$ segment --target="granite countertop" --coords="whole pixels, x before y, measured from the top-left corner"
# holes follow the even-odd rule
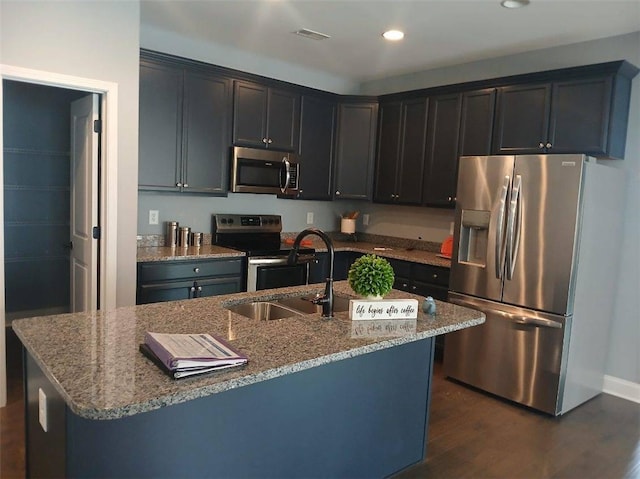
[[[333,242],[335,251],[353,251],[367,254],[372,253],[383,257],[449,268],[451,264],[450,259],[439,256],[437,252],[413,248],[400,245],[392,245],[385,243],[362,241],[355,242],[351,241],[335,240]],[[137,262],[180,260],[212,258],[220,258],[236,256],[245,256],[245,253],[231,249],[209,245],[198,247],[190,247],[186,248],[157,246],[153,247],[138,247],[137,252]],[[310,236],[306,238],[312,240],[312,247],[321,252],[327,252],[325,244],[317,238]]]
[[[324,364],[483,323],[484,315],[477,311],[437,300],[438,313],[434,318],[419,312],[415,332],[392,338],[354,337],[353,326],[365,322],[348,320],[348,313],[336,313],[334,320],[323,320],[318,313],[270,321],[255,321],[233,313],[223,307],[252,300],[321,293],[324,285],[308,285],[279,289],[120,308],[106,312],[80,313],[21,319],[13,322],[13,328],[26,348],[75,414],[90,419],[116,419],[187,401],[285,375]],[[137,350],[146,331],[173,333],[209,333],[220,336],[248,355],[250,361],[246,367],[174,381]],[[334,284],[337,295],[354,296],[346,281]],[[393,290],[387,298],[414,298],[422,301],[421,297]]]
[[[334,241],[334,247],[335,251],[351,251],[368,254],[375,254],[382,257],[395,259],[449,268],[451,267],[451,260],[440,256],[435,252],[398,246],[382,245],[378,243],[362,242]],[[318,251],[328,251],[322,242],[318,243],[314,242],[313,246]]]
[[[150,246],[137,248],[137,262],[159,261],[182,260],[233,257],[241,257],[246,256],[244,252],[209,244],[198,247],[190,246],[186,248],[178,247]]]

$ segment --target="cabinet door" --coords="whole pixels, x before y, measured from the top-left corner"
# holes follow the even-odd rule
[[[422,200],[425,162],[425,147],[427,128],[428,99],[419,99],[403,103],[402,115],[402,135],[400,145],[400,159],[397,183],[396,201],[403,204],[420,204]]]
[[[377,104],[363,103],[343,104],[339,107],[337,159],[337,166],[335,184],[335,198],[358,199],[371,199],[375,151],[375,140],[377,117]]]
[[[143,190],[171,190],[178,191],[181,180],[182,130],[182,99],[183,77],[182,69],[174,68],[149,61],[142,61],[140,67],[139,112],[139,188]]]
[[[228,294],[237,293],[242,291],[242,278],[239,276],[232,276],[234,277],[213,278],[202,280],[194,283],[196,290],[197,297],[205,297]]]
[[[236,81],[234,87],[234,107],[233,130],[233,140],[234,144],[242,146],[249,146],[265,148],[267,144],[267,107],[268,91],[267,87],[251,82]]]
[[[303,96],[302,103],[300,141],[300,197],[304,199],[323,200],[330,200],[332,196],[332,186],[331,182],[334,165],[333,149],[336,113],[336,102],[319,97]]]
[[[550,108],[551,90],[551,84],[537,84],[535,85],[522,85],[500,88],[498,92],[496,122],[494,134],[493,149],[495,154],[507,154],[538,153],[543,152],[547,141]]]
[[[193,298],[195,293],[194,281],[175,281],[173,282],[151,284],[143,284],[138,287],[136,304],[145,304],[149,303],[169,301],[189,299]]]
[[[394,202],[396,198],[396,179],[400,158],[400,147],[402,124],[402,102],[393,102],[380,105],[377,155],[375,180],[374,201],[382,203]]]
[[[336,252],[334,260],[334,280],[346,280],[348,276],[348,272],[351,266],[355,260],[363,255],[363,253],[353,252],[343,252]]]
[[[607,150],[608,129],[610,113],[610,102],[612,87],[611,77],[561,82],[554,83],[552,93],[550,127],[548,142],[550,143],[549,152],[554,153],[574,153],[578,152],[595,155],[604,155]]]
[[[186,73],[185,84],[183,167],[183,191],[225,194],[228,188],[228,171],[230,144],[231,93],[230,80],[226,79],[192,73]]]
[[[316,253],[316,261],[309,264],[309,272],[308,283],[324,283],[329,276],[329,254],[322,252],[320,253]],[[335,273],[334,278],[335,280]]]
[[[483,156],[491,154],[491,144],[493,133],[494,114],[495,110],[496,88],[480,90],[463,93],[460,127],[459,150],[459,156]]]
[[[461,93],[430,98],[429,113],[423,203],[430,206],[453,206],[455,196],[458,159],[458,140],[461,106]]]
[[[297,151],[299,140],[300,95],[294,92],[272,89],[268,89],[267,124],[267,147],[278,150],[293,151]]]

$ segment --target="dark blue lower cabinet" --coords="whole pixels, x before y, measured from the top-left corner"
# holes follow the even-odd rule
[[[148,412],[113,420],[89,420],[78,416],[65,406],[50,412],[63,417],[54,422],[60,430],[27,434],[28,469],[33,477],[48,475],[74,477],[119,477],[298,478],[303,477],[366,478],[386,477],[423,460],[425,456],[433,358],[433,338],[422,340],[350,358],[202,398]],[[38,428],[37,390],[28,387],[28,421]],[[28,385],[47,380],[32,360],[28,360],[26,372]]]

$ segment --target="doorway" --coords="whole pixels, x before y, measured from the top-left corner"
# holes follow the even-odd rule
[[[76,175],[71,174],[71,142],[70,119],[72,102],[87,96],[88,92],[7,80],[3,80],[4,224],[5,246],[5,295],[6,327],[10,326],[12,320],[25,317],[71,312],[70,261],[72,244],[70,239],[71,203],[72,182]]]
[[[101,248],[98,256],[99,280],[100,310],[110,310],[116,308],[117,272],[118,251],[117,244],[118,175],[118,84],[111,82],[0,64],[0,79],[15,81],[94,93],[101,95],[100,110],[103,121],[101,138],[99,145],[102,161],[98,170],[100,188],[99,193],[99,207]],[[4,407],[7,403],[6,373],[5,312],[5,295],[0,293],[0,407]],[[0,221],[3,225],[0,229],[0,290],[5,290],[4,258],[4,189],[0,197]],[[3,144],[3,82],[0,82],[0,175],[2,175],[4,161]]]

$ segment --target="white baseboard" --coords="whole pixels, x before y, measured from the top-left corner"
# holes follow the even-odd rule
[[[604,377],[603,392],[640,404],[640,384],[611,376],[605,375]]]

